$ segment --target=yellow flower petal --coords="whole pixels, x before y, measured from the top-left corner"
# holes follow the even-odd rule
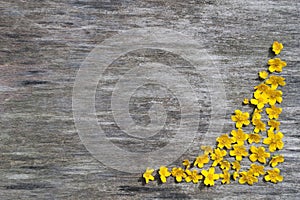
[[[259,77],[262,79],[266,79],[268,76],[268,72],[264,71],[260,71],[262,72],[259,72]]]

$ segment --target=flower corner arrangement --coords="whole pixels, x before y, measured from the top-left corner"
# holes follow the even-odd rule
[[[284,156],[278,152],[285,146],[283,140],[284,135],[280,130],[280,122],[279,117],[283,109],[279,105],[282,101],[282,94],[281,87],[285,86],[285,78],[279,75],[287,64],[282,60],[278,56],[283,48],[283,44],[276,41],[272,44],[272,50],[274,54],[273,58],[268,60],[268,70],[261,71],[258,73],[261,83],[254,87],[253,96],[251,99],[244,99],[243,106],[249,106],[254,109],[252,113],[240,111],[242,110],[236,109],[230,119],[235,123],[234,129],[229,133],[220,135],[216,140],[216,147],[204,146],[201,147],[201,152],[195,159],[184,159],[181,166],[170,168],[162,165],[158,170],[147,168],[142,176],[147,185],[150,181],[158,180],[161,184],[172,180],[179,183],[184,182],[196,184],[200,182],[207,186],[213,186],[217,183],[226,184],[236,181],[240,184],[245,184],[252,185],[256,183],[260,180],[273,183],[283,182],[283,177],[279,168],[280,163],[284,162]],[[249,167],[243,165],[246,159],[251,163]],[[250,126],[252,131],[247,132],[242,129]]]

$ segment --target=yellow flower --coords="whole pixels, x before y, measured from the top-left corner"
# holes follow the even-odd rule
[[[266,79],[268,76],[268,72],[264,71],[260,71],[262,72],[259,72],[259,77],[262,79]]]
[[[273,156],[270,162],[271,167],[274,167],[278,165],[278,163],[280,163],[284,162],[284,157],[281,155],[276,155],[274,156]]]
[[[258,85],[253,88],[257,91],[254,92],[254,95],[256,93],[261,94],[266,92],[271,88],[269,86],[263,83],[262,83]]]
[[[183,169],[179,167],[179,168],[174,167],[171,172],[172,176],[175,177],[177,182],[181,182],[182,180],[182,178],[186,178],[186,175]]]
[[[227,152],[224,150],[222,150],[218,148],[213,151],[215,152],[211,154],[211,159],[214,161],[212,165],[213,167],[220,163],[223,159],[223,157],[227,155]]]
[[[270,101],[268,101],[268,95],[267,97],[266,93],[254,93],[254,99],[251,99],[251,104],[256,105],[259,110],[263,108],[265,104],[266,104]]]
[[[233,171],[232,177],[234,180],[234,181],[240,176],[239,173],[240,172],[235,171],[234,173]]]
[[[265,174],[264,167],[264,166],[253,164],[251,164],[249,171],[250,171],[252,172],[254,176],[258,177],[259,175],[263,175]]]
[[[278,131],[279,130],[280,122],[275,120],[269,120],[268,123],[269,127],[270,125],[270,130],[274,130],[274,129]]]
[[[273,58],[275,59],[270,59],[268,62],[269,66],[270,64],[269,69],[269,71],[272,72],[276,71],[277,72],[282,72],[282,68],[286,66],[287,65],[286,62],[283,61],[279,58]]]
[[[237,161],[241,161],[243,156],[248,156],[248,153],[245,146],[244,145],[240,145],[236,144],[233,146],[233,150],[230,151],[230,156],[235,156]]]
[[[285,80],[286,79],[280,76],[277,76],[273,75],[269,77],[270,78],[266,80],[265,83],[271,85],[272,90],[273,89],[276,89],[280,84],[280,86],[284,86],[286,85]]]
[[[268,96],[268,100],[270,105],[275,105],[276,102],[281,103],[282,101],[282,91],[273,89],[269,89],[271,90],[267,91],[266,95]]]
[[[231,133],[231,134],[233,137],[233,138],[237,144],[241,145],[245,143],[243,142],[248,139],[248,134],[244,133],[242,129],[238,129],[236,132],[236,130],[232,130]]]
[[[204,180],[204,184],[207,185],[213,186],[214,185],[214,181],[218,179],[219,179],[219,175],[217,174],[215,174],[215,169],[216,168],[212,167],[207,171],[208,170],[202,170],[202,172],[201,172],[205,178]]]
[[[204,154],[202,155],[201,155],[197,157],[196,158],[194,162],[194,166],[196,166],[197,164],[198,168],[201,168],[205,165],[203,164],[207,164],[209,162],[209,158],[208,154]]]
[[[272,49],[276,56],[277,55],[281,52],[281,51],[283,48],[283,44],[278,42],[279,41],[274,41],[272,45]]]
[[[238,172],[241,168],[240,162],[239,161],[236,161],[232,162],[232,169],[233,169]]]
[[[204,154],[209,154],[213,152],[213,151],[212,147],[208,146],[201,146],[201,150],[205,151],[204,152]]]
[[[231,166],[230,162],[226,161],[228,160],[224,160],[219,163],[220,164],[220,168],[224,170],[229,170]]]
[[[182,165],[183,163],[183,167],[184,165],[186,169],[190,168],[191,162],[190,164],[189,160],[185,159],[184,161],[183,159]]]
[[[192,181],[194,183],[198,183],[201,178],[202,180],[203,176],[199,174],[198,174],[197,170],[195,170],[191,171],[187,169],[185,172],[186,172],[187,176],[185,178],[186,182],[190,182]]]
[[[248,98],[244,98],[243,103],[244,104],[246,105],[249,104],[249,99]]]
[[[263,110],[255,109],[252,115],[252,124],[253,122],[253,121],[257,119],[261,119],[261,114],[260,114],[262,111]]]
[[[256,133],[253,133],[249,134],[248,140],[249,144],[252,144],[254,142],[255,143],[259,143],[261,139],[261,135],[260,135]]]
[[[270,119],[278,119],[278,118],[282,111],[282,108],[277,107],[274,105],[272,105],[271,108],[266,108],[266,112],[268,115]]]
[[[264,123],[259,119],[254,119],[252,122],[255,127],[254,132],[257,133],[261,131],[265,131],[266,129],[266,124]]]
[[[143,174],[143,178],[144,178],[146,183],[150,182],[149,181],[149,180],[152,181],[154,180],[154,176],[152,174],[154,171],[154,169],[151,169],[147,168],[145,173]]]
[[[234,141],[235,143],[235,140],[227,135],[228,134],[224,134],[222,135],[219,137],[218,137],[216,141],[218,142],[218,147],[222,149],[223,147],[227,147],[225,148],[229,149],[231,148],[231,145]]]
[[[248,112],[244,112],[243,114],[243,112],[239,110],[235,110],[235,115],[232,115],[231,117],[232,121],[236,122],[236,126],[237,128],[241,128],[243,125],[247,125],[246,126],[250,124],[249,118],[249,114]]]
[[[171,174],[168,170],[168,168],[164,166],[161,166],[159,170],[160,180],[161,178],[162,183],[165,183],[166,182],[166,178],[170,176]]]
[[[258,178],[254,176],[253,172],[252,171],[248,171],[248,172],[245,171],[240,173],[241,177],[239,180],[240,185],[241,184],[245,184],[246,183],[250,185],[253,185],[253,183],[258,182]]]
[[[283,134],[280,132],[279,131],[276,135],[272,130],[268,130],[268,137],[264,139],[263,143],[269,145],[269,148],[270,152],[274,152],[277,149],[282,149],[284,145],[283,140],[282,142]]]
[[[223,174],[220,174],[220,178],[224,178],[223,179],[221,182],[224,184],[229,184],[230,182],[230,174],[227,170],[223,170]]]
[[[273,168],[275,169],[269,170],[267,172],[268,174],[263,178],[267,181],[270,181],[274,183],[281,182],[283,181],[283,177],[280,174],[280,170],[277,168]]]
[[[265,164],[266,162],[266,158],[269,158],[270,157],[270,153],[265,152],[265,148],[263,147],[258,147],[252,146],[251,145],[250,150],[252,153],[249,157],[249,159],[253,162],[257,161],[258,160],[260,162]]]

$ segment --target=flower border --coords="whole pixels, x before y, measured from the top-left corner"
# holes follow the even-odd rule
[[[283,182],[283,177],[280,173],[280,169],[275,167],[280,163],[284,162],[284,156],[276,153],[284,147],[282,139],[284,135],[280,130],[280,125],[279,116],[283,109],[275,105],[282,103],[282,91],[277,88],[285,86],[285,78],[278,75],[287,64],[276,56],[280,53],[283,48],[283,44],[276,41],[272,44],[272,50],[275,54],[274,58],[268,60],[268,71],[261,71],[257,74],[262,81],[259,85],[255,86],[252,99],[244,99],[243,104],[248,105],[253,107],[253,111],[251,114],[240,110],[235,110],[234,114],[230,118],[235,124],[236,129],[232,130],[230,134],[223,134],[216,139],[217,144],[215,148],[208,146],[201,146],[203,152],[199,155],[191,162],[187,159],[184,160],[181,167],[174,167],[170,170],[165,166],[161,166],[156,175],[153,177],[154,169],[147,168],[143,175],[145,183],[152,181],[157,180],[161,183],[166,183],[168,177],[173,177],[176,182],[191,182],[195,184],[202,180],[205,186],[213,186],[217,180],[221,180],[221,184],[228,184],[236,180],[241,184],[245,184],[252,185],[257,182],[260,177],[266,181],[274,183]],[[241,164],[245,158],[248,158],[252,163],[247,170],[241,170]],[[243,128],[251,125],[254,127],[252,133],[245,133]],[[222,173],[216,173],[218,166]],[[205,166],[209,166],[208,168],[204,169]]]

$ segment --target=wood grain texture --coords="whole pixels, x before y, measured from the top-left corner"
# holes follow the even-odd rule
[[[270,0],[227,0],[191,0],[187,1],[171,0],[51,0],[1,0],[0,5],[0,114],[0,199],[299,199],[300,158],[299,154],[300,150],[299,146],[300,96],[299,21],[300,3],[296,0],[284,0],[280,1]],[[159,27],[172,29],[200,41],[213,59],[221,74],[226,92],[226,122],[223,128],[223,133],[229,133],[233,127],[230,118],[232,111],[242,107],[241,102],[246,97],[250,98],[253,86],[258,84],[257,72],[266,68],[266,63],[269,58],[269,48],[274,40],[282,41],[285,46],[284,50],[280,55],[288,64],[283,73],[287,83],[283,90],[284,95],[281,131],[285,134],[285,147],[282,151],[286,161],[280,165],[285,182],[278,184],[270,184],[261,181],[252,187],[235,183],[228,185],[218,184],[214,187],[205,187],[201,185],[168,183],[163,185],[152,183],[145,186],[139,180],[141,173],[133,174],[116,171],[102,164],[89,153],[80,139],[74,123],[72,108],[72,92],[76,74],[80,66],[91,50],[106,39],[126,30],[146,27]],[[189,65],[175,55],[153,50],[138,50],[125,55],[112,64],[112,69],[127,68],[140,62],[160,62],[172,65]],[[213,142],[220,133],[215,133],[201,138],[196,138],[187,151],[170,166],[179,165],[182,159],[187,158],[191,159],[199,153],[199,147],[204,141]],[[141,98],[138,103],[146,106],[143,110],[135,107],[131,108],[137,122],[143,124],[147,123],[147,99]],[[133,151],[145,146],[138,143],[126,140],[118,143],[121,147]],[[159,148],[162,143],[154,143],[146,149]],[[170,120],[176,124],[176,113],[170,116]],[[172,106],[178,111],[178,102],[172,101]],[[205,132],[207,122],[203,123],[201,131]],[[204,117],[209,107],[209,103],[202,113]],[[100,117],[101,105],[96,109]],[[104,120],[112,120],[106,114]],[[198,79],[194,84],[200,84]]]

